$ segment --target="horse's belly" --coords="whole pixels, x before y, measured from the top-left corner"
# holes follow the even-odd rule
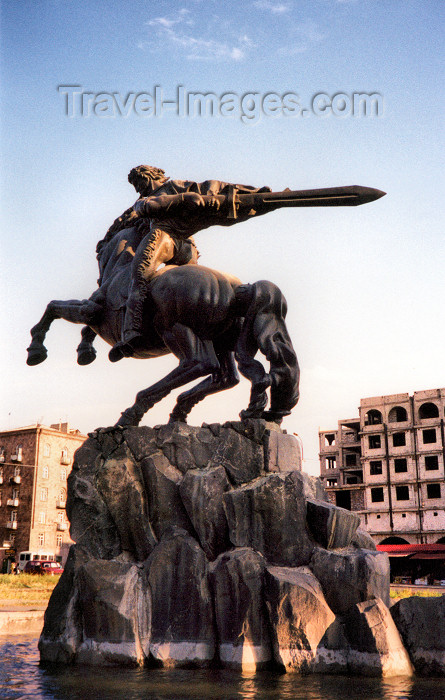
[[[152,286],[152,297],[156,305],[158,319],[162,320],[164,326],[169,327],[178,322],[191,328],[202,336],[214,336],[218,331],[222,331],[227,325],[228,316],[235,299],[234,291],[231,280],[222,274],[201,266],[184,266],[177,268],[169,274],[162,275]]]

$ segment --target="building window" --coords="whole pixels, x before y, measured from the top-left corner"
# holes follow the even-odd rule
[[[370,461],[370,475],[381,475],[382,473],[382,461],[380,460],[372,460],[374,461]]]
[[[404,457],[399,459],[395,459],[394,462],[394,470],[396,473],[407,472],[407,461]]]
[[[16,477],[20,476],[20,467],[16,466],[14,469],[14,477]]]
[[[337,485],[337,479],[328,479],[327,482],[327,486],[330,487],[336,487]]]
[[[13,522],[17,522],[17,518],[18,512],[16,510],[12,510],[10,516],[10,521]]]
[[[51,447],[49,443],[46,443],[44,446],[43,451],[43,455],[46,457],[50,457],[51,451]]]
[[[12,547],[13,545],[14,547],[16,537],[15,534],[11,534],[10,536],[9,534],[9,541]]]
[[[67,476],[66,469],[61,469],[60,472],[60,480],[65,481],[66,481]]]
[[[45,537],[44,533],[39,533],[38,536],[38,542],[39,546],[44,546],[45,542]]]
[[[426,429],[422,431],[423,442],[424,444],[428,444],[435,443],[436,441],[436,430],[434,429]]]
[[[12,493],[12,499],[19,499],[19,489],[17,488],[13,488]]]
[[[39,515],[39,523],[41,524],[45,524],[46,522],[46,512],[41,511]]]
[[[421,405],[419,409],[419,417],[422,419],[426,419],[435,418],[439,417],[439,410],[436,404],[429,402]]]
[[[381,446],[381,436],[379,435],[371,435],[368,437],[368,441],[369,449],[379,449]]]
[[[384,491],[382,487],[371,488],[371,501],[374,503],[379,502],[383,502],[384,500]]]
[[[0,462],[4,463],[3,462],[5,461],[6,451],[5,447],[1,447],[0,450]]]
[[[406,409],[400,406],[396,406],[391,409],[388,416],[388,422],[392,423],[397,422],[402,422],[407,421],[408,417]]]
[[[56,538],[56,545],[57,547],[61,547],[63,542],[63,538],[62,535],[57,535]]]
[[[355,453],[347,453],[345,458],[346,462],[346,466],[356,466],[357,462],[357,457]]]
[[[425,469],[428,470],[438,470],[439,466],[438,456],[436,455],[428,455],[430,456],[425,456]]]
[[[379,410],[371,409],[366,413],[365,420],[365,425],[373,425],[382,424],[382,415]]]
[[[41,489],[40,496],[40,500],[43,501],[47,501],[48,499],[48,488],[44,487],[42,488]]]
[[[58,522],[63,523],[64,521],[64,515],[63,511],[57,514],[57,518]]]
[[[42,478],[47,479],[49,478],[49,470],[47,466],[44,466],[42,472]]]
[[[329,469],[335,469],[336,467],[336,458],[335,456],[331,456],[326,458],[326,468]]]
[[[406,437],[405,432],[400,432],[398,433],[394,433],[392,437],[393,445],[395,447],[405,446],[406,444]]]
[[[434,499],[441,498],[441,488],[439,483],[435,483],[431,484],[427,484],[427,498],[430,499]]]
[[[328,433],[330,434],[325,434],[325,443],[327,446],[331,446],[335,445],[335,434],[333,433]]]
[[[409,487],[405,485],[401,486],[396,486],[396,498],[398,501],[405,500],[409,500]]]

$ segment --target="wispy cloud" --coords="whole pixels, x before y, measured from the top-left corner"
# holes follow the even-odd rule
[[[261,45],[263,57],[268,50],[283,56],[295,56],[305,52],[325,38],[317,23],[311,20],[299,21],[291,11],[294,4],[289,0],[252,0],[236,18],[207,11],[198,11],[198,0],[195,0],[195,9],[182,8],[174,12],[166,11],[145,22],[149,35],[146,39],[138,43],[138,47],[145,50],[165,52],[169,50],[191,61],[211,61],[240,62],[252,56],[257,48]],[[266,20],[277,25],[272,33],[264,26]],[[352,0],[335,0],[335,2],[344,2]],[[251,31],[255,33],[254,39],[250,37]]]
[[[270,0],[256,0],[252,3],[256,8],[269,11],[273,14],[282,14],[287,13],[290,9],[289,4],[277,2],[274,2]]]
[[[192,28],[195,24],[190,11],[184,8],[173,16],[162,16],[154,18],[146,23],[156,34],[157,39],[173,47],[182,49],[187,59],[208,61],[213,60],[227,60],[240,61],[245,58],[247,51],[255,45],[245,33],[239,37],[231,37],[226,40],[218,40],[211,37],[205,37],[202,32],[193,32]],[[140,48],[146,48],[154,42],[140,42]]]

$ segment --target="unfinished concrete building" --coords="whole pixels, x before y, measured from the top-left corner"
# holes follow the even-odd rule
[[[356,511],[360,514],[362,527],[370,533],[376,544],[445,544],[445,495],[444,474],[445,452],[444,421],[445,413],[445,388],[415,392],[413,396],[400,394],[361,399],[358,418],[339,421],[337,429],[319,432],[321,477],[332,501],[341,507]]]

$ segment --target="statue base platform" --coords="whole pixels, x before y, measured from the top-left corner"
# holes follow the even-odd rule
[[[187,667],[219,666],[253,670],[271,665],[298,672],[404,675],[413,673],[410,659],[389,611],[389,567],[387,554],[377,552],[371,538],[359,528],[359,515],[330,504],[320,481],[303,473],[299,441],[263,419],[193,427],[180,423],[152,427],[97,429],[77,452],[68,485],[67,512],[74,542],[64,572],[49,601],[39,647],[42,662]]]

